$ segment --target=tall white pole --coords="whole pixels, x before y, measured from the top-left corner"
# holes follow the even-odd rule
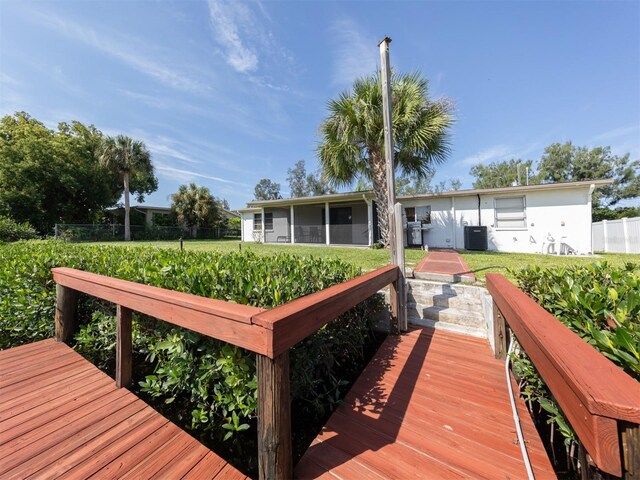
[[[382,87],[384,132],[387,190],[388,237],[391,253],[391,263],[399,266],[399,278],[392,286],[390,294],[392,315],[397,323],[399,330],[403,331],[407,330],[406,292],[404,265],[404,247],[402,239],[401,204],[395,205],[395,173],[392,121],[391,74],[390,69],[389,51],[390,37],[386,37],[379,43]]]
[[[398,265],[396,245],[395,239],[397,235],[394,218],[395,192],[394,153],[392,123],[391,84],[391,79],[389,53],[389,45],[391,41],[390,37],[385,37],[379,44],[380,53],[383,109],[384,137],[384,149],[386,165],[387,197],[388,204],[387,206],[389,243],[391,252],[391,263]]]

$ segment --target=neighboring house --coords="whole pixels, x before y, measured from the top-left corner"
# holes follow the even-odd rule
[[[144,215],[144,220],[146,225],[150,226],[154,224],[153,217],[159,215],[171,215],[171,208],[167,207],[155,207],[140,205],[130,206],[130,211],[139,213]],[[123,218],[124,216],[124,207],[116,207],[108,210],[114,217]],[[222,208],[222,214],[224,218],[229,219],[236,217],[240,217],[239,213],[235,211],[229,211]]]
[[[171,215],[171,209],[167,207],[155,207],[140,205],[130,206],[130,212],[136,212],[144,216],[144,222],[148,225],[153,225],[153,220],[154,216],[163,215]],[[109,208],[109,211],[114,219],[121,222],[124,217],[124,207]]]
[[[611,180],[590,181],[456,191],[397,197],[404,208],[403,218],[405,245],[463,249],[465,245],[465,227],[485,226],[487,250],[532,253],[575,252],[582,254],[592,252],[591,239],[591,202],[593,190],[597,187],[610,184]],[[278,243],[341,245],[372,245],[379,237],[373,191],[367,191],[265,201],[252,201],[247,204],[247,208],[238,210],[242,219],[242,240]]]

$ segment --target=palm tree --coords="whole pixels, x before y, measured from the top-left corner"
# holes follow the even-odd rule
[[[106,137],[102,145],[99,158],[101,163],[109,168],[120,178],[123,183],[124,191],[125,215],[125,241],[131,241],[130,226],[130,184],[133,176],[150,178],[154,176],[154,172],[150,153],[143,142],[134,140],[127,136],[119,135],[116,137]]]
[[[208,188],[191,183],[188,187],[185,185],[181,185],[176,193],[171,195],[172,201],[172,210],[176,215],[179,224],[191,229],[191,234],[195,237],[198,227],[207,226],[212,226],[219,217],[218,204],[210,192]]]
[[[329,115],[320,126],[321,141],[317,150],[324,177],[337,187],[351,185],[355,179],[362,177],[372,182],[377,206],[380,213],[378,217],[382,243],[388,245],[388,215],[383,214],[387,209],[388,199],[385,164],[382,89],[379,73],[355,80],[352,91],[342,92],[338,98],[328,103]],[[401,170],[402,174],[420,179],[432,174],[434,166],[443,162],[449,152],[449,130],[453,123],[453,105],[449,99],[430,100],[428,96],[428,81],[418,73],[400,75],[393,73],[391,78],[392,100],[392,113],[395,168]]]

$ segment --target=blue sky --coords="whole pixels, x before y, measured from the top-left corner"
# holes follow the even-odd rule
[[[516,158],[539,159],[546,144],[570,140],[579,146],[610,145],[615,153],[640,158],[640,2],[432,1],[363,2],[259,1],[73,1],[39,2],[0,0],[0,115],[24,110],[53,128],[59,121],[77,120],[93,124],[107,134],[123,133],[145,141],[152,153],[161,188],[147,199],[147,204],[164,206],[180,184],[195,181],[237,209],[253,198],[253,187],[262,177],[281,182],[283,196],[288,196],[287,169],[302,158],[311,170],[318,168],[315,152],[318,126],[326,114],[326,102],[350,86],[356,77],[374,72],[380,59],[376,43],[385,36],[391,36],[391,62],[398,71],[421,71],[430,81],[432,98],[449,97],[455,102],[457,120],[452,132],[452,151],[447,163],[437,168],[436,181],[457,178],[471,188],[469,170],[474,163]]]

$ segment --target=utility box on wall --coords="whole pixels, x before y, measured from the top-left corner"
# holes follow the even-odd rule
[[[464,226],[464,248],[467,250],[471,250],[486,251],[488,248],[488,241],[487,226]]]

